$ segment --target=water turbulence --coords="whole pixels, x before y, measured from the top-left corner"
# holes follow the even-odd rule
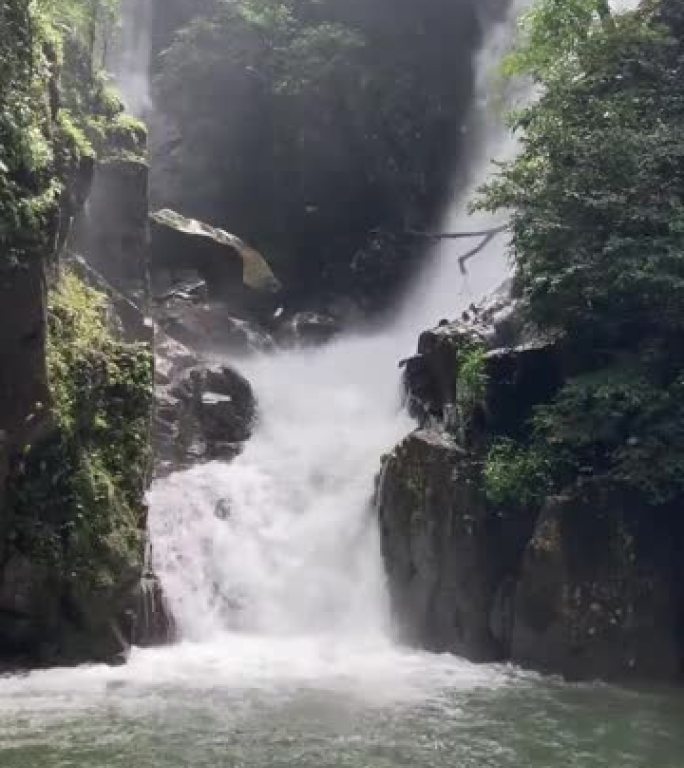
[[[3,768],[143,765],[155,768],[192,765],[198,768],[352,766],[438,768],[547,768],[552,765],[573,768],[681,768],[682,699],[657,692],[635,692],[594,685],[573,686],[519,671],[400,648],[393,641],[373,496],[381,456],[413,427],[401,404],[398,361],[414,352],[418,332],[456,313],[506,278],[505,235],[492,241],[462,272],[459,260],[464,244],[449,240],[439,247],[391,326],[373,334],[350,334],[322,348],[256,356],[240,362],[240,370],[251,380],[259,405],[259,423],[243,454],[231,463],[211,462],[157,481],[149,493],[151,558],[181,636],[174,646],[133,650],[126,665],[54,669],[3,678],[0,688],[0,758]],[[446,216],[443,229],[483,229],[502,223],[465,215],[464,203],[487,174],[490,158],[515,151],[487,97],[494,68],[510,35],[511,20],[492,29],[480,58],[479,96],[472,116],[470,180]],[[148,93],[131,79],[127,99]]]
[[[418,332],[461,310],[472,298],[496,287],[505,278],[504,237],[473,261],[469,279],[470,294],[458,297],[463,278],[458,260],[459,244],[441,248],[391,328],[369,336],[351,335],[321,349],[284,352],[246,362],[242,369],[254,386],[260,409],[259,424],[243,455],[230,464],[209,463],[157,482],[150,493],[150,528],[154,565],[182,636],[193,641],[221,638],[227,644],[233,632],[248,632],[270,637],[315,636],[358,642],[387,642],[391,635],[376,522],[371,503],[379,460],[412,426],[402,406],[397,361],[413,352]],[[492,116],[486,98],[479,99],[474,118],[482,146],[473,148],[487,166],[491,155],[500,151],[501,128],[491,131]],[[480,92],[486,93],[488,78],[510,31],[504,23],[493,34],[481,57]],[[485,216],[472,222],[459,204],[446,225],[473,228],[492,224]],[[482,179],[484,168],[472,174],[475,185]]]

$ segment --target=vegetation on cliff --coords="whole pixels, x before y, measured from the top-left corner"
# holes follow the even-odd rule
[[[151,461],[149,436],[152,401],[152,356],[148,346],[120,343],[112,331],[105,296],[85,286],[79,277],[67,270],[51,291],[49,310],[48,365],[52,397],[49,433],[35,444],[26,446],[13,474],[9,489],[4,524],[7,538],[6,555],[23,557],[31,562],[35,593],[58,595],[67,615],[51,626],[47,619],[40,631],[56,643],[60,655],[76,654],[69,633],[90,632],[96,626],[103,601],[116,621],[139,579],[143,552],[145,521],[144,497]],[[88,654],[99,654],[98,637],[90,637]],[[29,642],[25,651],[35,653]]]
[[[149,435],[152,389],[152,356],[148,346],[122,343],[106,299],[58,262],[68,243],[72,222],[87,197],[95,162],[130,153],[139,159],[145,143],[144,127],[123,114],[123,106],[103,75],[101,64],[113,30],[116,2],[93,0],[6,0],[0,7],[0,287],[3,296],[2,321],[17,332],[3,335],[12,352],[0,347],[0,430],[6,431],[9,449],[7,485],[0,490],[0,655],[47,659],[109,658],[122,646],[111,627],[120,624],[142,567],[145,512],[143,498],[149,466]],[[35,396],[25,403],[14,402],[11,393],[26,388]],[[45,381],[43,388],[29,388],[22,374]],[[11,299],[16,290],[26,306]]]
[[[485,189],[480,205],[491,209],[512,208],[513,249],[518,287],[526,302],[530,316],[541,329],[561,330],[573,373],[554,399],[536,408],[527,443],[494,445],[487,476],[493,497],[540,498],[550,491],[599,480],[631,490],[655,505],[670,502],[684,493],[684,118],[684,10],[672,0],[647,2],[636,12],[612,15],[603,0],[541,0],[526,19],[524,44],[508,63],[510,72],[531,76],[541,93],[537,101],[513,117],[513,126],[521,135],[522,151]]]

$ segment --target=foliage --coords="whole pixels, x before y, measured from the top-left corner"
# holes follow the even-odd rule
[[[143,497],[149,464],[149,425],[152,385],[152,361],[149,349],[143,345],[131,345],[116,341],[108,327],[105,296],[85,286],[75,274],[66,271],[51,294],[48,360],[53,403],[54,430],[48,440],[26,448],[21,471],[13,480],[11,503],[15,546],[46,561],[63,577],[97,589],[106,586],[121,569],[139,561],[144,519]]]
[[[682,45],[661,29],[654,19],[637,14],[627,14],[593,30],[548,69],[531,69],[544,90],[540,99],[515,118],[515,127],[523,132],[521,157],[504,167],[498,177],[485,190],[484,205],[490,208],[512,207],[516,264],[520,281],[536,319],[601,343],[617,343],[633,334],[681,333],[684,329],[684,143],[681,127],[684,109]]]
[[[553,487],[552,478],[552,467],[550,459],[540,452],[527,448],[507,439],[498,439],[491,446],[485,463],[484,482],[487,498],[494,504],[502,508],[534,510],[538,508]]]
[[[109,34],[117,4],[114,0],[36,0],[6,0],[0,7],[0,254],[0,268],[7,269],[26,259],[44,257],[52,249],[61,206],[65,205],[65,191],[84,158],[123,153],[142,157],[146,143],[145,126],[123,115],[123,105],[94,63],[93,35]]]
[[[472,345],[460,351],[458,357],[458,369],[456,389],[456,402],[463,411],[471,411],[473,407],[483,402],[485,395],[488,378],[486,371],[486,351],[483,345]]]
[[[456,426],[460,433],[461,439],[465,445],[470,441],[470,432],[475,422],[476,414],[484,409],[488,378],[486,367],[486,350],[483,344],[470,343],[460,349],[457,356],[457,373],[455,399],[457,422]]]
[[[485,187],[480,205],[489,209],[512,208],[514,258],[518,280],[533,319],[543,328],[561,328],[582,372],[566,383],[554,400],[535,409],[528,445],[497,447],[490,456],[486,475],[495,495],[515,494],[514,476],[537,478],[540,491],[560,490],[573,484],[597,481],[620,485],[659,506],[684,495],[684,135],[681,130],[684,118],[684,62],[683,11],[669,0],[648,2],[637,12],[614,16],[596,0],[540,0],[528,19],[525,42],[509,65],[510,71],[531,75],[539,87],[539,99],[513,118],[513,125],[522,135],[522,152],[516,160],[503,165],[497,178]],[[529,498],[526,482],[516,491]],[[536,477],[536,467],[544,467],[543,477]]]
[[[565,77],[568,69],[581,66],[580,59],[584,45],[593,34],[602,32],[606,24],[612,23],[608,0],[546,0],[537,3],[523,17],[521,24],[522,37],[516,49],[505,62],[504,71],[507,75],[526,74],[542,80],[561,75]]]
[[[41,48],[36,49],[31,33],[30,6],[25,0],[11,0],[0,6],[0,246],[4,262],[14,263],[25,254],[44,245],[44,234],[58,198],[59,188],[51,173],[53,157],[52,147],[47,136],[48,115],[41,86],[49,77],[50,61]]]

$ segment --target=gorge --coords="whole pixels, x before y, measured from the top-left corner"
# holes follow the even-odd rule
[[[525,653],[499,628],[511,622],[509,586],[534,540],[553,562],[527,568],[517,595],[548,585],[551,607],[561,614],[575,584],[555,562],[540,532],[559,506],[501,512],[502,503],[485,498],[482,475],[487,434],[518,436],[529,411],[559,391],[570,367],[550,336],[518,315],[520,296],[510,300],[509,234],[493,240],[462,270],[463,242],[446,240],[412,258],[401,280],[383,283],[383,273],[359,276],[339,254],[364,247],[354,211],[337,226],[355,234],[341,240],[327,218],[309,225],[301,209],[332,204],[309,169],[311,186],[292,191],[293,208],[277,215],[258,174],[251,192],[259,197],[235,202],[230,189],[222,191],[228,214],[187,169],[186,133],[161,124],[168,94],[155,115],[147,80],[148,52],[167,47],[174,32],[155,20],[154,2],[124,2],[124,42],[118,72],[125,103],[152,125],[150,184],[153,208],[170,207],[234,231],[260,249],[286,289],[256,298],[237,276],[240,294],[212,293],[212,274],[173,260],[153,227],[152,289],[139,262],[128,260],[145,239],[133,201],[146,191],[137,160],[127,155],[116,165],[100,163],[82,223],[86,273],[119,313],[122,336],[148,343],[147,307],[155,319],[156,372],[155,477],[147,494],[147,555],[135,567],[147,582],[147,600],[121,665],[97,664],[113,653],[47,656],[42,669],[0,676],[0,757],[4,766],[115,766],[132,761],[151,766],[532,766],[679,767],[684,741],[680,727],[684,699],[677,687],[653,688],[654,681],[676,684],[681,668],[680,585],[659,559],[654,586],[631,611],[641,632],[639,654],[611,664],[631,635],[627,626],[602,636],[603,598],[599,588],[578,611],[581,619],[599,617],[574,647],[589,648],[590,665],[571,665],[559,634],[576,632],[575,620],[529,639]],[[511,159],[519,148],[502,124],[503,102],[528,99],[528,91],[508,93],[497,78],[500,62],[512,44],[521,2],[505,9],[493,2],[478,18],[483,34],[457,55],[472,63],[472,83],[464,76],[457,133],[437,198],[452,198],[440,220],[420,194],[399,214],[387,200],[374,214],[383,225],[456,232],[491,228],[507,220],[509,211],[468,213],[467,204],[491,172],[491,158]],[[316,281],[289,253],[310,250],[323,233],[330,236],[331,272]],[[509,661],[587,682],[572,683],[524,670]],[[579,547],[590,554],[596,530],[594,518]],[[633,689],[592,682],[595,678],[637,682]],[[379,249],[405,251],[383,232]],[[587,575],[614,587],[615,573]],[[294,238],[279,239],[284,222],[293,224]],[[265,211],[240,213],[257,198]],[[381,196],[375,183],[355,195]],[[597,544],[602,566],[612,545]],[[464,380],[464,354],[475,372]],[[258,230],[271,211],[272,231]],[[664,529],[672,542],[682,526]],[[91,661],[68,669],[59,661]],[[180,191],[164,185],[174,174]],[[618,599],[630,597],[620,581]],[[4,575],[4,600],[12,582]]]

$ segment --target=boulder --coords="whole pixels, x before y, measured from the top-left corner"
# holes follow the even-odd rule
[[[156,321],[164,332],[199,353],[207,354],[228,352],[242,354],[273,349],[274,343],[270,335],[253,322],[236,317],[223,302],[196,300],[192,295],[182,294],[173,294],[157,306],[154,313]]]
[[[154,438],[157,475],[189,466],[197,461],[234,458],[241,450],[243,443],[250,437],[256,417],[256,401],[250,384],[241,374],[229,367],[203,364],[183,346],[167,337],[160,352],[167,353],[160,360],[156,391],[157,401],[154,428]]]
[[[280,291],[281,285],[263,256],[256,250],[234,235],[200,221],[186,217],[168,208],[150,214],[151,234],[151,264],[154,278],[159,273],[174,274],[187,269],[195,269],[206,282],[210,296],[228,303],[233,311],[263,311],[274,308],[272,297]]]
[[[514,517],[501,514],[487,506],[479,481],[480,464],[445,433],[434,430],[419,430],[407,437],[384,462],[378,486],[377,505],[380,522],[382,549],[386,567],[394,618],[404,640],[432,650],[453,652],[477,661],[491,661],[504,658],[506,649],[491,630],[490,619],[500,585],[512,577],[532,529],[533,521],[525,516]]]

